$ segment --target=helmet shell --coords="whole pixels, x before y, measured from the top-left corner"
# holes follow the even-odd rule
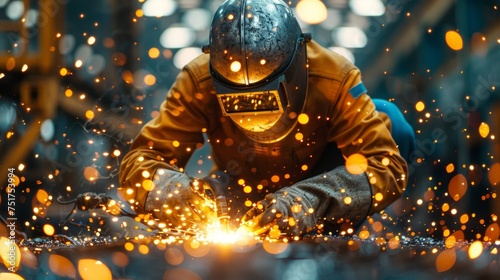
[[[226,0],[216,12],[212,22],[210,34],[210,56],[211,74],[217,81],[232,87],[249,87],[267,82],[281,75],[287,68],[294,56],[297,41],[302,33],[299,25],[289,6],[280,0]]]

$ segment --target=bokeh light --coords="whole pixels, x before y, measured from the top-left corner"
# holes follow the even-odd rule
[[[185,48],[190,46],[194,43],[196,39],[196,35],[193,29],[183,26],[173,26],[175,27],[170,27],[165,30],[160,36],[160,43],[163,47],[176,49],[181,48]]]
[[[357,27],[338,27],[333,30],[332,35],[333,41],[341,47],[348,48],[362,48],[366,46],[368,39],[364,31]]]
[[[184,259],[184,255],[183,255],[182,251],[174,247],[170,248],[167,248],[165,251],[164,255],[165,259],[169,264],[174,265],[178,265],[182,263]]]
[[[96,279],[107,280],[111,280],[112,276],[111,272],[107,266],[99,260],[91,259],[80,259],[78,262],[78,270],[80,277],[84,280],[92,280]]]
[[[438,272],[443,272],[449,270],[455,265],[456,261],[456,253],[454,249],[445,249],[437,256],[436,263],[436,268]]]
[[[200,241],[196,240],[190,240],[192,241],[184,242],[183,244],[184,249],[186,253],[193,257],[199,258],[203,257],[209,253],[210,249],[210,247],[206,244]]]
[[[9,272],[0,272],[0,279],[5,280],[24,280],[26,279],[17,274]]]
[[[192,8],[187,11],[183,14],[182,18],[182,22],[187,26],[188,26],[197,31],[203,31],[207,29],[210,25],[212,18],[212,14],[209,10],[200,8]]]
[[[469,247],[468,251],[468,255],[470,259],[474,259],[478,258],[481,254],[483,250],[483,246],[482,242],[478,241],[474,241]]]
[[[419,112],[423,111],[425,109],[425,105],[424,102],[420,101],[418,101],[415,105],[415,109]]]
[[[127,266],[130,262],[129,258],[125,253],[121,252],[114,252],[112,255],[112,259],[113,263],[119,267],[123,268],[127,267]]]
[[[181,69],[190,61],[201,54],[202,54],[202,52],[200,48],[188,47],[190,48],[184,48],[176,52],[174,56],[173,61],[174,64],[177,69]]]
[[[51,140],[54,136],[55,130],[54,122],[50,119],[47,119],[43,121],[40,128],[40,135],[45,142],[47,142]]]
[[[478,130],[481,137],[483,138],[487,138],[490,132],[490,128],[488,124],[483,122],[479,125],[479,126]]]
[[[463,47],[463,40],[461,36],[458,32],[454,31],[448,31],[445,36],[445,40],[448,46],[453,50],[461,50]]]
[[[264,241],[262,244],[262,248],[268,253],[273,255],[277,255],[282,253],[286,251],[288,247],[288,243],[279,242],[269,241]]]
[[[454,201],[458,201],[459,200],[463,197],[467,190],[468,186],[467,180],[465,176],[461,174],[456,174],[450,181],[448,185],[448,191],[450,195],[450,196]]]
[[[48,259],[48,264],[51,271],[57,275],[61,277],[66,277],[74,279],[76,276],[76,271],[75,267],[71,261],[65,257],[57,254],[51,254]]]
[[[93,182],[99,178],[100,176],[99,172],[95,167],[91,166],[88,166],[84,168],[83,174],[84,178],[91,182]]]
[[[53,236],[55,232],[55,228],[51,225],[49,224],[45,224],[43,227],[43,229],[44,233],[48,236]]]
[[[367,170],[368,166],[368,162],[366,158],[366,157],[361,154],[357,153],[348,156],[346,161],[345,166],[348,172],[352,174],[361,174]]]
[[[177,4],[176,1],[170,0],[148,0],[142,5],[142,9],[145,16],[154,17],[161,17],[168,16],[174,13],[177,8]]]
[[[325,5],[322,1],[318,0],[300,0],[297,4],[296,9],[297,17],[303,21],[309,24],[317,24],[323,22],[327,17],[327,9]]]
[[[489,172],[488,173],[488,178],[491,185],[496,186],[500,183],[500,163],[494,163],[490,168]]]
[[[6,12],[7,17],[11,20],[16,20],[20,19],[24,12],[24,8],[25,9],[23,1],[11,1],[8,5],[5,12]]]
[[[349,5],[354,13],[361,16],[380,16],[384,14],[385,12],[385,7],[382,1],[380,0],[350,0]]]

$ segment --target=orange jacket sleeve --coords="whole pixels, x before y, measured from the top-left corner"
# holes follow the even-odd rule
[[[207,124],[207,117],[202,112],[207,103],[202,100],[205,96],[200,93],[199,85],[193,82],[189,70],[184,68],[167,94],[167,99],[161,105],[158,117],[150,121],[143,127],[131,146],[130,151],[126,154],[121,163],[119,180],[121,185],[120,190],[126,200],[139,209],[143,209],[148,193],[143,184],[151,183],[155,170],[162,168],[181,171],[186,164],[195,149],[204,143],[203,134]],[[192,108],[187,110],[184,108]]]
[[[372,191],[372,206],[368,214],[372,214],[381,211],[401,195],[406,185],[407,172],[407,163],[400,155],[399,151],[391,135],[391,123],[387,116],[376,111],[375,106],[363,86],[361,80],[361,75],[358,69],[354,68],[348,74],[341,85],[339,98],[335,103],[331,116],[331,127],[328,134],[329,141],[336,142],[346,159],[346,170],[362,170],[366,175]]]

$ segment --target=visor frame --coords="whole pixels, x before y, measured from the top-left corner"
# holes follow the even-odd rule
[[[224,116],[246,115],[247,114],[261,114],[278,113],[282,113],[286,110],[284,109],[279,90],[256,91],[252,90],[252,91],[232,93],[217,94],[217,98],[221,109]],[[277,105],[276,109],[251,110],[246,110],[230,112],[226,109],[224,98],[228,97],[232,97],[249,95],[252,94],[270,94],[274,95]]]
[[[242,88],[234,89],[223,84],[216,79],[213,79],[213,84],[216,90],[216,93],[219,105],[222,111],[223,115],[227,116],[230,115],[257,114],[270,113],[283,113],[289,105],[289,102],[286,90],[286,78],[285,73],[283,73],[273,80],[259,86],[254,86]],[[263,93],[265,92],[269,92],[273,93],[276,97],[278,105],[279,110],[263,110],[253,111],[233,112],[229,113],[225,110],[223,102],[221,99],[222,97],[234,95],[244,95],[252,93]]]

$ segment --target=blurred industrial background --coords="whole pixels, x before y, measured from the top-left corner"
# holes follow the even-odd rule
[[[58,205],[56,198],[69,200],[86,191],[116,195],[118,169],[121,157],[128,151],[129,144],[143,124],[155,116],[180,68],[201,52],[201,45],[208,43],[208,31],[213,13],[223,1],[195,0],[0,0],[0,161],[1,215],[6,218],[6,187],[12,167],[16,186],[16,213],[20,230],[29,237],[75,232],[79,234],[122,234],[119,229],[101,227],[103,222],[76,219],[60,227],[72,207]],[[304,32],[311,32],[313,39],[350,59],[361,69],[364,82],[371,96],[389,99],[400,107],[417,136],[417,146],[410,164],[410,183],[403,197],[383,213],[368,220],[362,230],[371,235],[389,237],[395,235],[422,236],[440,239],[453,235],[470,240],[493,241],[499,238],[500,203],[497,194],[500,181],[500,57],[500,0],[300,0],[288,1],[298,17]],[[206,146],[194,155],[186,171],[194,176],[204,174],[211,167]]]

